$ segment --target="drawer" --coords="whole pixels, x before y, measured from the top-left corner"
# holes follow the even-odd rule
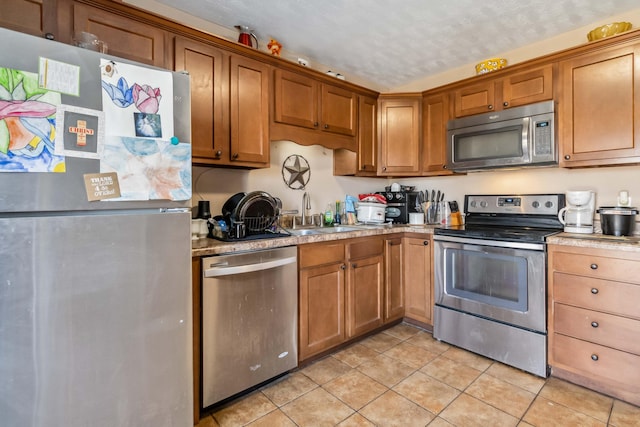
[[[609,384],[614,383],[618,387],[624,388],[624,390],[635,394],[640,393],[640,356],[635,355],[584,341],[559,334],[554,334],[551,352],[550,364],[579,374],[589,378],[603,380]]]
[[[555,303],[553,322],[555,332],[632,353],[640,355],[640,321],[562,304]]]
[[[551,270],[585,276],[601,278],[611,280],[635,283],[640,283],[640,262],[634,260],[626,259],[604,257],[596,255],[572,253],[553,251]]]
[[[315,266],[344,262],[345,256],[345,247],[343,243],[330,242],[332,243],[313,243],[299,246],[299,257],[298,261],[300,269]]]
[[[640,303],[640,285],[618,282],[554,272],[553,277],[553,301],[629,317],[640,319],[640,311],[637,307]]]

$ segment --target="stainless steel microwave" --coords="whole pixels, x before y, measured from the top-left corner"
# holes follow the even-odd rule
[[[475,115],[449,121],[447,125],[447,168],[454,171],[464,171],[558,165],[558,152],[555,141],[554,110],[554,101],[547,101],[500,111]]]

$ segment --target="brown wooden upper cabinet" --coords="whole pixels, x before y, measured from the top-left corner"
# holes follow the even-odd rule
[[[274,124],[272,138],[277,139],[290,139],[303,144],[321,144],[331,148],[352,148],[355,152],[355,138],[357,127],[357,94],[346,89],[316,80],[309,76],[282,69],[275,69],[274,74],[274,99],[273,120]],[[301,128],[304,132],[300,133]]]
[[[0,26],[13,30],[37,36],[42,36],[46,33],[50,33],[54,37],[54,28],[50,25],[55,23],[55,4],[52,2],[43,3],[43,0],[10,0],[4,2],[1,9],[0,18]],[[48,8],[53,10],[46,10]]]
[[[630,43],[623,47],[617,46],[575,57],[560,63],[561,88],[559,102],[559,112],[560,166],[573,167],[640,163],[640,44]]]
[[[79,32],[88,32],[94,34],[101,40],[106,42],[108,46],[108,54],[154,66],[163,67],[168,66],[171,62],[166,60],[165,53],[170,57],[171,50],[167,48],[165,41],[168,37],[168,33],[149,24],[118,14],[82,3],[73,3],[72,8],[73,21],[71,34],[66,34],[61,30],[61,41],[69,43],[73,41],[73,35]]]
[[[269,103],[269,66],[258,61],[233,54],[209,44],[182,37],[175,37],[175,71],[187,70],[191,78],[192,155],[194,164],[248,167],[268,167],[269,161],[268,113]]]
[[[451,110],[450,93],[448,91],[425,94],[422,100],[422,128],[423,132],[421,158],[421,175],[429,176],[432,175],[445,175],[453,173],[445,168],[446,160],[447,137],[446,132],[447,121],[451,118]]]
[[[358,102],[358,131],[357,138],[358,142],[357,161],[357,169],[356,176],[376,176],[377,172],[377,111],[377,98],[364,96],[360,95]]]
[[[378,175],[384,176],[405,175],[417,175],[420,170],[420,158],[419,160],[421,137],[421,96],[412,94],[407,96],[399,95],[381,96],[379,100],[379,125],[380,159],[378,166]]]
[[[504,109],[528,104],[553,99],[553,64],[547,64],[538,67],[522,69],[511,73],[507,73],[495,78],[488,78],[482,81],[463,86],[454,91],[455,116],[460,117]]]

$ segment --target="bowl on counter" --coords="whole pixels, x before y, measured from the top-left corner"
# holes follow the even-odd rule
[[[615,206],[611,207],[599,207],[597,211],[600,215],[600,219],[603,235],[623,236],[628,236],[632,235],[635,227],[635,218],[638,213],[638,209],[631,207],[620,207]]]
[[[632,28],[632,24],[629,22],[616,22],[600,26],[590,31],[587,35],[588,41],[593,41],[597,40],[624,32],[629,30]]]

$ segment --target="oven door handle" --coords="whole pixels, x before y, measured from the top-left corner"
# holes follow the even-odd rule
[[[251,264],[232,266],[226,266],[226,263],[214,264],[204,271],[204,277],[217,277],[224,276],[268,270],[290,264],[296,263],[297,257],[292,257],[282,258],[270,261],[262,262]]]
[[[534,243],[518,242],[482,239],[475,239],[442,235],[434,235],[434,241],[440,241],[481,246],[497,247],[518,249],[544,251],[544,243]]]

